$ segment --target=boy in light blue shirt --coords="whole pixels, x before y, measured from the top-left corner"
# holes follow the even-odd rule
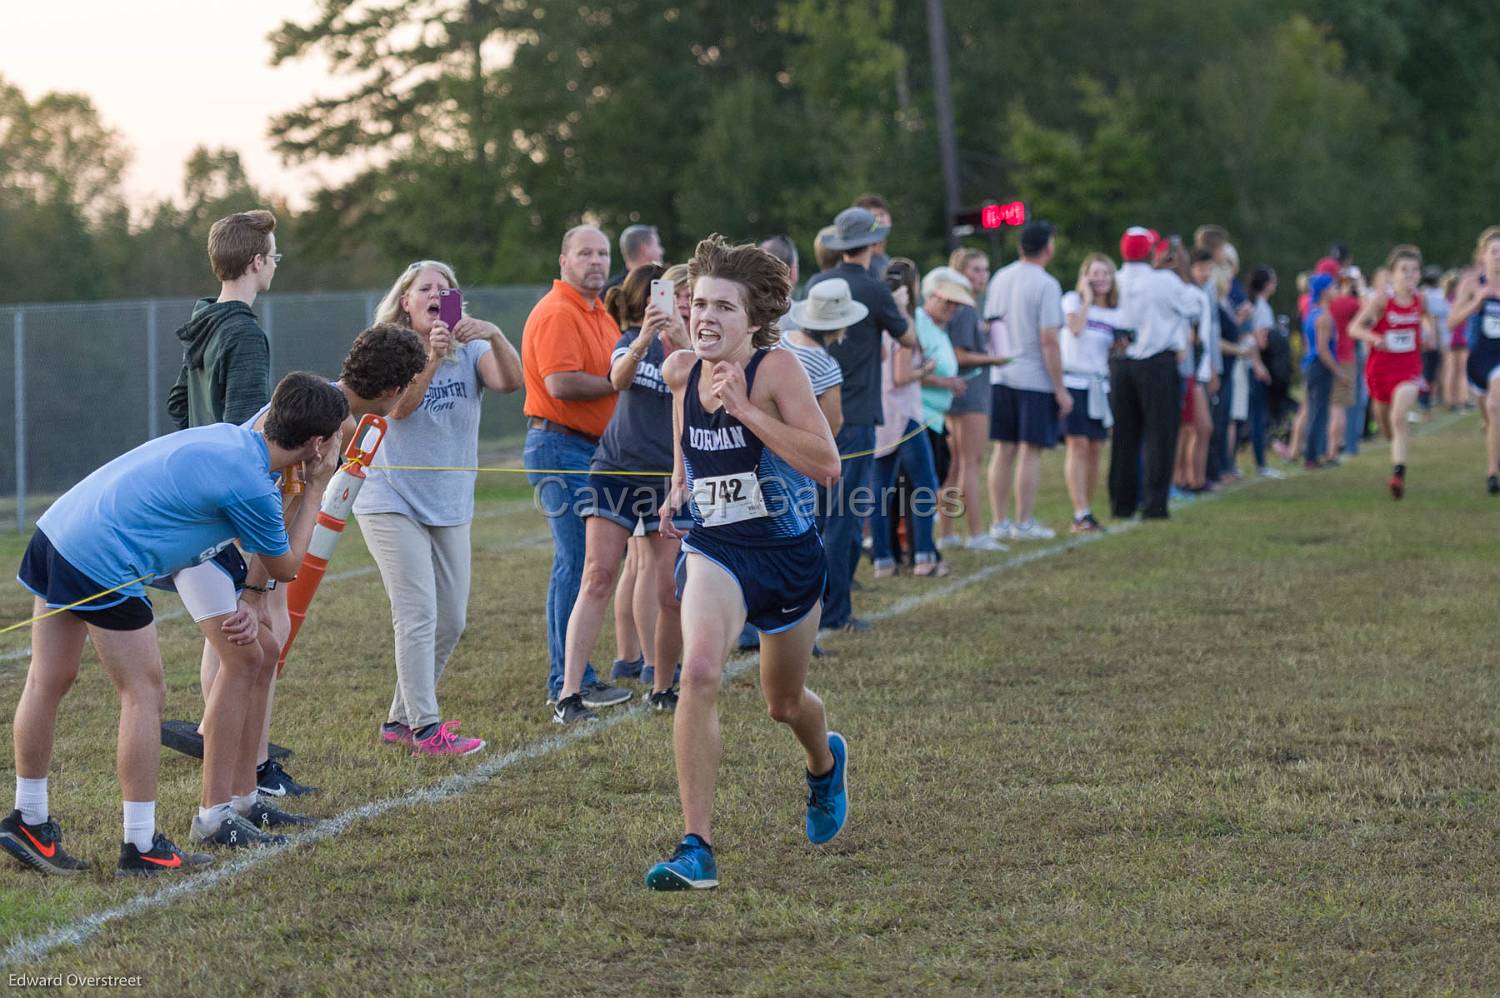
[[[117,751],[124,801],[124,835],[117,875],[147,875],[206,864],[209,856],[182,851],[154,828],[160,718],[165,692],[160,651],[145,584],[214,557],[236,538],[277,581],[291,581],[300,565],[324,488],[337,466],[339,428],[349,409],[342,391],[318,376],[294,372],[277,385],[263,433],[227,423],[193,428],[152,440],[106,464],[68,491],[41,518],[16,577],[34,595],[33,656],[14,720],[18,807],[0,823],[0,844],[24,865],[48,874],[77,874],[89,864],[62,851],[59,825],[48,811],[47,779],[58,706],[77,676],[86,637],[119,692],[122,706]],[[306,461],[308,497],[287,525],[272,473]],[[257,641],[258,615],[243,608],[221,620],[226,639],[242,645]]]

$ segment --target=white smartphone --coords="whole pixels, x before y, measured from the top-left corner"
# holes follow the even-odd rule
[[[666,315],[670,316],[675,314],[675,288],[671,281],[658,278],[651,281],[650,290],[650,302]]]

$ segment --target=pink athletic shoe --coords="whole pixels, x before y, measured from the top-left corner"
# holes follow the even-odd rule
[[[411,734],[413,754],[440,756],[462,756],[474,753],[486,747],[485,740],[460,736],[455,733],[461,722],[457,721],[447,721],[441,723],[430,735],[419,740]]]
[[[384,722],[379,729],[384,743],[390,745],[398,745],[410,747],[413,739],[411,729],[406,725],[399,722]]]

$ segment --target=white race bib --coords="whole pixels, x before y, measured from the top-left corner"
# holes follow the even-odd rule
[[[1416,347],[1416,331],[1407,330],[1405,331],[1393,331],[1385,333],[1385,346],[1388,351],[1401,353],[1414,351]]]
[[[722,526],[768,516],[757,475],[753,472],[695,479],[692,496],[705,527]]]
[[[1490,314],[1486,314],[1483,318],[1481,327],[1483,335],[1487,338],[1494,339],[1500,339],[1500,315]]]

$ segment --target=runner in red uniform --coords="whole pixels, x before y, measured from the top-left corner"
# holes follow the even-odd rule
[[[1416,294],[1422,263],[1420,252],[1415,246],[1399,245],[1392,250],[1385,267],[1389,274],[1389,286],[1379,284],[1352,324],[1351,335],[1371,345],[1366,371],[1366,378],[1377,423],[1391,443],[1393,473],[1388,483],[1393,498],[1399,500],[1404,492],[1409,433],[1408,413],[1413,411],[1423,382],[1421,356],[1422,345],[1436,343],[1433,324],[1421,297]]]

